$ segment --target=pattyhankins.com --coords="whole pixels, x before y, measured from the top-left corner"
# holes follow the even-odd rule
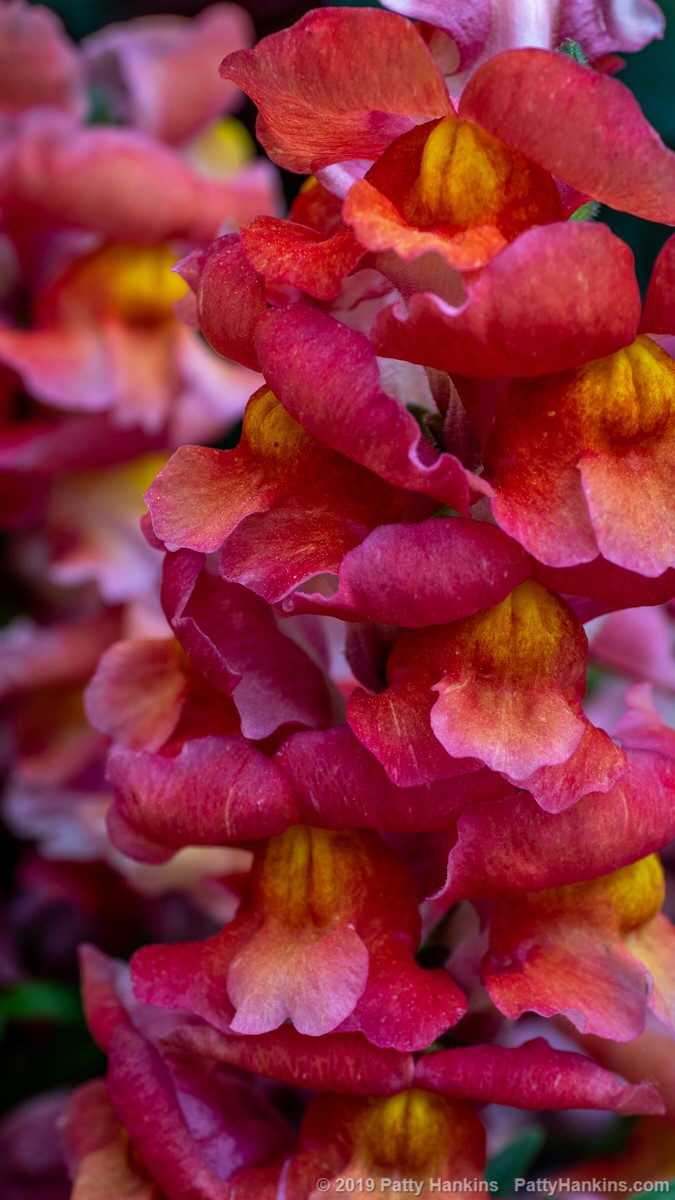
[[[451,1194],[456,1196],[495,1195],[500,1189],[500,1184],[493,1180],[475,1179],[414,1178],[381,1176],[377,1177],[352,1177],[322,1178],[316,1181],[316,1191],[323,1194],[370,1194],[378,1197],[391,1195],[426,1196]],[[668,1180],[622,1180],[593,1177],[583,1179],[559,1177],[530,1179],[516,1177],[507,1194],[501,1186],[502,1195],[534,1194],[550,1197],[585,1194],[590,1195],[616,1194],[630,1198],[641,1195],[668,1194],[672,1188]]]

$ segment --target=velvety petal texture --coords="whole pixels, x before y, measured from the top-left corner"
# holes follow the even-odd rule
[[[643,1031],[648,1004],[672,1030],[675,1018],[674,993],[668,969],[675,959],[675,933],[667,920],[658,916],[665,892],[662,866],[654,855],[598,879],[495,903],[490,923],[489,948],[483,968],[486,985],[493,1001],[507,1016],[514,1018],[527,1009],[549,1016],[562,1011],[579,1029],[618,1041],[630,1040]],[[640,961],[643,943],[647,962]],[[656,974],[648,974],[653,961]]]
[[[271,313],[258,329],[257,344],[260,365],[280,401],[295,420],[321,443],[364,465],[391,484],[421,492],[466,514],[471,487],[480,490],[480,481],[469,474],[454,455],[436,452],[421,432],[414,416],[383,389],[377,362],[366,337],[308,306],[297,305]]]
[[[348,228],[341,228],[330,237],[324,238],[314,230],[300,224],[280,220],[271,216],[258,218],[241,233],[242,245],[246,258],[253,268],[266,278],[285,283],[297,288],[320,300],[333,300],[341,293],[343,277],[354,270],[366,252]]]
[[[650,339],[642,336],[626,349],[574,371],[540,378],[536,383],[513,381],[500,397],[494,428],[485,451],[486,471],[495,491],[493,510],[498,523],[539,559],[556,568],[594,560],[599,552],[614,564],[654,579],[672,566],[675,550],[671,535],[674,487],[671,414],[675,376],[673,360]],[[632,506],[636,487],[641,500],[638,508]]]
[[[396,140],[380,157],[362,180],[354,183],[346,198],[342,213],[361,245],[372,251],[393,250],[406,261],[432,251],[440,255],[450,267],[463,271],[478,270],[515,237],[530,227],[560,220],[563,214],[559,193],[551,176],[472,123],[452,116],[416,128]]]
[[[180,546],[207,553],[221,547],[221,570],[226,578],[253,588],[269,600],[279,600],[300,581],[325,570],[334,570],[345,553],[375,526],[415,512],[415,501],[409,502],[406,494],[334,451],[321,446],[294,420],[271,392],[264,388],[251,399],[245,413],[243,436],[237,449],[226,452],[198,447],[181,447],[146,494],[155,534],[170,547]]]
[[[513,1048],[496,1045],[478,1045],[434,1052],[421,1058],[416,1065],[415,1076],[416,1085],[454,1098],[505,1104],[526,1109],[551,1111],[568,1108],[608,1109],[624,1114],[661,1112],[663,1104],[657,1088],[647,1083],[639,1085],[626,1084],[588,1058],[581,1055],[554,1049],[542,1037]]]
[[[258,367],[253,338],[257,322],[266,310],[266,294],[264,278],[253,269],[244,254],[240,239],[236,234],[228,234],[212,243],[208,251],[196,250],[179,264],[179,271],[196,295],[199,325],[206,340],[218,353],[254,370]]]
[[[115,805],[108,816],[108,826],[112,840],[123,852],[142,861],[164,862],[177,850],[186,845],[215,845],[255,838],[264,838],[281,832],[298,817],[283,778],[272,763],[242,739],[209,737],[185,742],[176,758],[119,748],[108,760],[108,776],[116,791]]]
[[[667,148],[644,117],[635,98],[624,85],[565,56],[538,49],[508,50],[480,67],[462,95],[460,115],[478,123],[581,192],[613,207],[650,220],[670,224],[675,223],[675,153]],[[606,138],[604,130],[619,127],[623,133],[620,139]],[[565,120],[559,120],[560,104],[564,103]]]
[[[348,718],[358,737],[381,760],[392,780],[402,787],[451,776],[463,762],[475,758],[532,792],[542,807],[554,812],[569,806],[589,791],[608,790],[625,769],[625,757],[607,736],[589,726],[580,707],[587,650],[585,636],[569,609],[557,597],[533,583],[523,584],[499,605],[483,613],[436,629],[402,634],[387,663],[388,689],[375,697],[358,690],[349,701]]]
[[[627,749],[628,769],[611,790],[603,794],[589,794],[564,813],[544,813],[526,792],[491,804],[468,807],[458,818],[456,843],[449,853],[447,882],[441,893],[445,902],[468,897],[494,897],[517,894],[592,878],[612,871],[666,846],[674,838],[673,799],[675,784],[675,768],[672,754]]]
[[[169,1007],[186,1007],[222,1031],[256,1035],[278,1028],[288,1018],[299,1032],[315,1037],[338,1030],[362,1032],[374,1045],[402,1050],[421,1049],[461,1017],[465,1007],[463,996],[447,974],[441,971],[422,972],[411,957],[419,934],[419,918],[412,883],[401,861],[374,835],[360,832],[334,833],[297,825],[279,838],[272,839],[255,855],[250,892],[236,920],[207,942],[142,948],[134,957],[132,968],[135,993],[144,1001]]]
[[[305,648],[287,635],[291,628],[280,626],[272,609],[254,593],[236,584],[226,582],[205,569],[203,556],[189,551],[182,551],[166,558],[162,590],[162,599],[166,615],[191,664],[201,673],[212,687],[232,698],[240,717],[242,734],[255,740],[264,739],[283,726],[318,728],[331,723],[332,701],[326,677]]]
[[[510,786],[500,776],[485,769],[470,771],[437,782],[415,787],[395,787],[380,763],[357,739],[347,725],[313,733],[300,733],[289,738],[278,752],[275,759],[289,782],[303,822],[327,828],[375,828],[382,831],[409,832],[447,829],[466,806],[484,800],[498,799],[510,792]]]
[[[237,51],[222,64],[221,74],[239,85],[259,106],[258,136],[270,157],[288,170],[311,173],[323,166],[353,158],[376,158],[391,140],[415,124],[452,111],[440,71],[413,25],[396,15],[376,10],[327,9],[307,13],[295,26],[267,38],[252,51]]]
[[[626,346],[636,334],[640,318],[640,299],[630,250],[605,227],[581,223],[547,225],[527,231],[493,257],[483,273],[466,283],[466,298],[460,305],[423,289],[414,294],[406,307],[400,303],[385,309],[376,319],[372,339],[378,353],[477,378],[535,376],[572,367]]]
[[[492,525],[454,519],[437,518],[412,525],[381,526],[345,555],[338,571],[338,590],[328,597],[320,593],[296,592],[282,603],[284,611],[291,613],[323,612],[346,620],[379,621],[393,625],[416,628],[456,620],[499,602],[530,574],[530,563],[520,547]]]

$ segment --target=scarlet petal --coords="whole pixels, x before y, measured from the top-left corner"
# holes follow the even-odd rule
[[[183,446],[178,449],[147,492],[145,497],[152,516],[153,529],[159,538],[174,547],[181,546],[208,553],[219,547],[233,523],[249,513],[266,507],[266,494],[262,488],[256,497],[250,484],[246,491],[241,487],[236,490],[244,493],[237,507],[236,492],[229,505],[224,504],[224,463],[221,451],[205,447]]]
[[[614,351],[630,343],[637,331],[640,318],[640,300],[630,249],[603,226],[580,223],[546,225],[525,232],[493,258],[477,280],[466,284],[467,300],[458,308],[429,293],[414,294],[406,312],[400,304],[387,308],[377,318],[371,336],[377,353],[476,378],[493,378],[536,375],[563,370]]]
[[[456,1024],[467,1011],[466,998],[445,970],[422,970],[402,947],[392,945],[371,959],[367,983],[355,1014],[345,1022],[342,1028],[358,1027],[376,1045],[383,1047],[391,1046],[400,1051],[418,1050],[429,1045],[444,1032]],[[384,1012],[388,1014],[386,1021],[381,1020]]]
[[[391,140],[420,121],[428,120],[452,111],[442,76],[413,24],[396,15],[376,10],[333,9],[311,11],[291,28],[264,39],[254,50],[241,50],[227,57],[220,70],[223,77],[234,81],[259,105],[258,136],[271,158],[289,170],[305,173],[351,158],[376,158]]]
[[[260,216],[241,235],[243,249],[248,261],[254,269],[267,279],[287,283],[320,300],[332,300],[341,292],[343,278],[357,266],[366,251],[355,239],[351,230],[345,227],[326,239],[306,226],[268,216]]]
[[[494,426],[484,453],[486,473],[494,489],[493,511],[499,524],[541,560],[554,567],[570,566],[597,558],[597,549],[618,566],[655,578],[661,576],[675,560],[675,540],[671,529],[675,480],[672,411],[675,369],[672,359],[651,339],[640,335],[629,347],[572,371],[532,381],[511,380],[499,399]]]
[[[412,680],[395,685],[379,696],[371,696],[359,689],[352,693],[348,702],[347,715],[350,726],[363,745],[382,763],[392,783],[403,788],[423,786],[477,769],[479,765],[476,759],[453,759],[436,738],[431,729],[430,719],[433,697],[430,687],[420,687]]]
[[[226,452],[196,447],[180,447],[146,494],[155,533],[168,545],[208,552],[222,546],[219,569],[227,579],[244,584],[269,600],[276,601],[314,574],[335,569],[344,554],[376,525],[429,513],[430,503],[397,488],[314,440],[288,413],[272,393],[263,388],[252,397],[246,410],[241,441],[236,449]]]
[[[646,121],[635,98],[622,83],[574,62],[570,57],[538,49],[510,50],[489,60],[473,76],[463,94],[459,114],[472,119],[581,192],[613,207],[659,223],[675,225],[675,153],[666,148],[654,129]],[[616,129],[622,130],[620,140],[611,135]]]
[[[346,198],[342,214],[360,243],[370,251],[394,251],[401,260],[413,260],[428,252],[440,255],[451,269],[470,272],[483,266],[508,243],[531,227],[561,220],[564,212],[553,177],[474,123],[448,116],[437,122],[426,123],[401,136],[384,152],[362,180],[355,182]]]

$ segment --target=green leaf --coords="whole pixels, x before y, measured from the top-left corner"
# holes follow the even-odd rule
[[[83,1026],[83,1021],[81,1002],[76,987],[45,981],[37,981],[25,980],[6,990],[0,997],[0,1030],[9,1022],[43,1021],[62,1026]]]
[[[491,1187],[491,1193],[501,1196],[513,1195],[515,1179],[526,1177],[528,1171],[539,1154],[546,1139],[546,1134],[539,1126],[533,1126],[525,1129],[490,1162],[486,1171],[487,1182],[498,1185],[495,1193]]]
[[[573,212],[568,219],[570,221],[595,220],[600,212],[601,204],[595,200],[590,200]]]
[[[565,38],[558,48],[559,52],[570,57],[575,61],[585,66],[588,66],[588,60],[582,47],[578,42],[570,38]]]

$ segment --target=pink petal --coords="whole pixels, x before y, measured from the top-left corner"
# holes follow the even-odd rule
[[[412,19],[423,21],[446,32],[457,45],[460,53],[460,60],[463,68],[469,65],[483,49],[495,16],[494,11],[494,0],[459,0],[451,5],[445,0],[386,0],[385,7]]]
[[[516,1020],[527,1010],[545,1017],[563,1014],[580,1030],[618,1041],[632,1040],[644,1030],[649,983],[644,967],[628,952],[617,933],[610,929],[595,927],[583,911],[578,912],[571,903],[569,911],[556,911],[555,902],[537,909],[537,892],[517,900],[497,902],[490,932],[490,948],[483,965],[483,979],[493,1003],[510,1019]]]
[[[586,796],[564,812],[553,814],[544,812],[527,793],[514,794],[511,798],[469,807],[460,815],[457,825],[457,842],[449,854],[447,882],[439,894],[447,905],[461,898],[495,897],[548,888],[600,876],[662,848],[675,836],[675,765],[672,757],[639,750],[628,753],[628,768],[610,792]]]
[[[675,593],[675,570],[669,570],[654,580],[634,573],[606,561],[599,556],[591,561],[568,568],[554,568],[535,563],[533,567],[535,579],[564,596],[583,620],[620,608],[631,608],[635,606],[662,604],[670,600]]]
[[[268,837],[282,832],[298,818],[284,778],[274,764],[243,740],[213,736],[185,742],[176,758],[118,748],[108,757],[108,777],[116,790],[115,803],[108,817],[110,836],[115,845],[128,855],[140,861],[166,862],[176,850],[188,845],[223,845],[229,841]]]
[[[657,687],[675,691],[675,661],[673,653],[673,627],[666,611],[661,608],[637,608],[613,613],[594,631],[590,644],[590,653],[594,660],[634,679],[653,682]]]
[[[343,1028],[358,1027],[376,1045],[404,1051],[423,1050],[459,1021],[467,1009],[467,1000],[447,972],[440,970],[423,970],[399,947],[393,946],[371,958],[367,984],[352,1018],[344,1023]]]
[[[622,455],[608,456],[589,454],[580,458],[579,467],[585,496],[600,552],[607,560],[654,579],[675,565],[675,527],[672,521],[675,486],[675,440],[671,436],[658,445],[628,447]],[[625,519],[626,503],[630,504],[630,521]]]
[[[243,736],[261,740],[286,724],[312,728],[330,723],[332,712],[331,700],[324,674],[304,650],[278,627],[274,612],[266,603],[249,590],[204,572],[202,558],[187,551],[166,558],[162,599],[168,619],[191,661],[213,686],[233,698],[241,719]]]
[[[288,1140],[288,1131],[279,1119],[273,1120],[271,1108],[238,1079],[224,1079],[204,1074],[201,1080],[195,1078],[195,1064],[179,1093],[167,1065],[154,1047],[132,1029],[118,1030],[110,1049],[107,1088],[116,1111],[141,1161],[163,1192],[181,1200],[223,1200],[227,1177],[247,1162],[257,1162],[279,1151]]]
[[[266,294],[264,278],[253,270],[244,254],[239,235],[230,234],[216,240],[207,251],[196,251],[179,265],[179,272],[196,294],[199,325],[205,339],[217,353],[254,370],[258,369],[253,337],[257,323],[266,311]]]
[[[132,749],[157,750],[173,732],[181,712],[188,685],[186,675],[181,669],[176,652],[178,648],[173,639],[131,639],[115,643],[103,656],[85,695],[86,711],[91,724]]]
[[[653,988],[648,1003],[650,1008],[671,1033],[675,1032],[675,930],[665,914],[659,913],[654,919],[628,933],[624,938],[624,943],[628,951],[643,964],[652,980]]]
[[[162,1041],[169,1053],[199,1054],[287,1084],[324,1091],[369,1095],[385,1095],[394,1094],[411,1083],[413,1068],[411,1056],[397,1051],[375,1047],[360,1033],[323,1034],[320,1041],[299,1033],[291,1025],[285,1024],[269,1034],[253,1037],[221,1035],[208,1026],[184,1026]]]
[[[303,930],[289,928],[271,920],[235,955],[228,973],[228,994],[237,1011],[229,1026],[234,1033],[261,1034],[278,1027],[288,1018],[299,1032],[315,1037],[334,1031],[353,1011],[364,990],[369,974],[369,955],[366,947],[352,925],[344,921],[337,922],[324,931],[315,930],[303,937]]]
[[[366,828],[414,833],[421,830],[446,830],[463,808],[482,799],[496,799],[508,792],[509,786],[504,780],[486,770],[474,771],[424,786],[399,788],[394,785],[377,759],[365,749],[346,725],[327,730],[297,734],[288,739],[277,754],[276,760],[292,786],[292,792],[299,806],[301,821],[333,829]]]
[[[664,14],[653,0],[631,0],[628,4],[622,0],[577,0],[569,0],[562,6],[559,35],[560,39],[571,38],[579,42],[588,58],[594,60],[606,54],[638,51],[653,39],[663,37],[664,27]]]
[[[26,389],[41,401],[71,410],[100,411],[113,406],[117,391],[116,381],[111,378],[111,363],[102,340],[90,331],[51,329],[31,329],[23,330],[1,329],[0,334],[0,361],[19,375]]]
[[[383,765],[392,783],[403,788],[423,786],[477,769],[479,764],[475,759],[453,759],[433,734],[430,722],[433,695],[431,691],[423,696],[419,687],[402,683],[377,696],[372,696],[358,688],[350,696],[347,708],[347,718],[352,729],[360,741]]]
[[[648,287],[641,324],[641,331],[652,334],[671,334],[675,332],[675,235],[671,235],[662,248],[656,260]]]
[[[636,1085],[627,1084],[583,1055],[554,1049],[541,1037],[514,1048],[492,1045],[478,1045],[434,1052],[421,1058],[416,1066],[415,1079],[417,1085],[441,1094],[482,1103],[498,1103],[531,1110],[557,1111],[572,1108],[605,1109],[623,1114],[657,1114],[663,1112],[663,1102],[656,1087],[647,1083]]]
[[[0,108],[11,114],[33,107],[48,106],[61,109],[79,119],[85,115],[87,103],[82,60],[75,44],[70,41],[60,19],[45,6],[33,6],[18,0],[11,0],[0,9]]]
[[[229,56],[220,69],[223,77],[234,81],[259,105],[258,136],[271,158],[293,172],[308,173],[348,158],[376,158],[395,137],[419,123],[452,111],[442,77],[413,25],[397,16],[377,10],[335,9],[311,11],[292,27],[264,39],[254,50],[243,50]]]
[[[236,193],[231,184],[196,174],[173,150],[134,130],[99,126],[79,128],[53,109],[28,113],[17,126],[4,148],[0,197],[9,225],[20,232],[36,222],[92,230],[111,240],[149,244],[179,237],[199,241],[212,239],[230,213]]]
[[[530,776],[518,782],[536,798],[538,804],[547,812],[560,812],[589,794],[608,792],[626,770],[626,755],[603,730],[584,720],[584,733],[576,749],[564,764],[553,766],[542,766]]]
[[[174,16],[147,16],[108,26],[85,39],[82,45],[89,67],[90,79],[102,90],[117,120],[132,125],[155,138],[173,143],[183,142],[219,113],[236,107],[240,96],[238,90],[223,84],[218,77],[218,68],[223,55],[251,42],[253,34],[251,22],[244,10],[231,4],[214,4],[193,18]]]
[[[284,611],[294,613],[322,612],[347,620],[375,621],[412,628],[453,621],[499,602],[531,573],[529,563],[519,546],[493,526],[477,522],[438,518],[411,525],[380,526],[343,558],[338,575],[339,587],[332,595],[297,592],[283,602]]]

